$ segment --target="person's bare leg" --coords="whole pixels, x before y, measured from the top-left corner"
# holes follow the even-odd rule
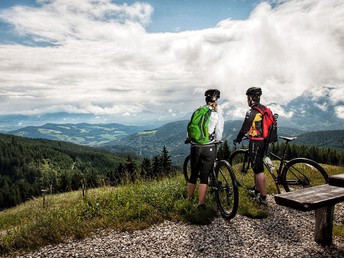
[[[196,188],[196,184],[194,184],[188,183],[188,199],[191,200],[193,199],[194,193]]]
[[[256,189],[260,192],[261,196],[265,196],[267,195],[266,191],[266,187],[265,174],[263,171],[262,173],[256,174],[254,176]]]
[[[200,184],[199,187],[199,200],[198,205],[200,205],[204,203],[206,198],[206,194],[208,185],[206,184]]]

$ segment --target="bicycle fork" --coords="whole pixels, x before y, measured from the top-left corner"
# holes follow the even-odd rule
[[[275,175],[274,171],[276,168],[269,165],[265,162],[264,163],[264,164],[271,176],[273,180],[277,190],[278,195],[279,194],[281,193],[280,186],[282,183],[282,177],[280,173],[278,171],[281,171],[279,170],[281,169],[277,170],[277,176]]]

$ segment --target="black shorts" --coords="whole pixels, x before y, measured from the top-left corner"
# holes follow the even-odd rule
[[[216,145],[214,144],[210,144],[208,145],[192,145],[191,148],[191,154],[190,152],[191,158],[190,157],[191,167],[191,175],[189,181],[189,183],[196,184],[198,176],[200,179],[200,183],[203,184],[208,184],[208,177],[213,168],[215,159],[216,157]]]
[[[255,141],[251,140],[249,144],[249,150],[251,155],[252,167],[253,170],[255,174],[258,174],[264,172],[264,168],[263,157],[264,159],[266,145],[264,141]]]

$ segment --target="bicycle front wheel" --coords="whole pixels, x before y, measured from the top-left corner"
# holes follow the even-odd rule
[[[297,158],[293,159],[286,164],[282,172],[282,180],[284,188],[287,192],[294,191],[298,189],[310,187],[324,184],[328,183],[328,175],[326,172],[319,164],[312,160],[304,158]]]
[[[238,196],[238,188],[234,173],[233,172],[230,165],[227,161],[221,160],[217,165],[215,170],[215,174],[217,179],[217,183],[215,192],[217,204],[221,214],[226,220],[232,219],[236,215],[238,208],[239,197]]]
[[[249,189],[254,189],[254,175],[249,157],[249,153],[248,150],[240,149],[235,151],[231,154],[229,158],[229,162],[235,175],[238,185]]]
[[[188,155],[185,159],[183,165],[183,172],[186,183],[188,183],[191,175],[191,166],[190,155]]]

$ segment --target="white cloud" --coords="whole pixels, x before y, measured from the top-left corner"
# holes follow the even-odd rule
[[[340,106],[336,106],[335,110],[336,114],[339,118],[344,119],[344,105],[338,105]]]
[[[137,115],[157,113],[156,117],[183,117],[203,102],[203,90],[215,87],[220,89],[224,113],[231,117],[242,117],[246,109],[245,91],[249,87],[258,85],[263,88],[263,103],[275,103],[279,107],[307,90],[316,93],[318,89],[331,86],[329,93],[333,103],[341,103],[344,99],[343,89],[344,83],[344,2],[340,0],[295,0],[285,1],[276,8],[272,8],[267,1],[258,5],[247,20],[222,20],[217,27],[204,30],[173,33],[146,33],[145,26],[150,23],[154,8],[142,2],[120,5],[107,0],[41,0],[39,8],[19,6],[1,11],[0,18],[14,26],[17,33],[30,37],[34,41],[54,43],[49,46],[12,45],[0,44],[0,110],[1,114],[14,113],[30,114],[62,111],[101,114],[123,114],[129,117]],[[336,115],[341,116],[343,111],[339,106]],[[284,114],[283,110],[278,110],[279,115]]]

